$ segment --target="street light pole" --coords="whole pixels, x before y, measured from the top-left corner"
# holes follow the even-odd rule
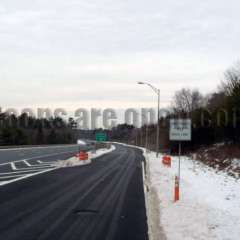
[[[138,82],[138,84],[147,85],[157,94],[157,125],[156,142],[156,156],[158,157],[160,149],[159,151],[159,143],[160,129],[160,125],[159,127],[160,121],[160,89],[157,88],[150,84],[146,82]]]
[[[157,125],[157,138],[156,136],[157,140],[156,138],[157,142],[156,140],[157,147],[156,152],[157,152],[156,156],[158,157],[159,153],[159,146],[160,148],[159,143],[160,128],[159,124],[160,126],[160,91],[161,90],[157,89],[158,99],[158,110]]]

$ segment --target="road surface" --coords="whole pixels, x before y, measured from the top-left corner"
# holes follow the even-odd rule
[[[7,163],[13,161],[18,161],[22,159],[26,159],[30,160],[35,159],[46,157],[46,158],[59,155],[60,157],[64,156],[61,154],[65,153],[69,153],[72,154],[72,153],[77,151],[79,147],[82,149],[89,148],[83,145],[78,145],[74,144],[76,145],[60,145],[54,146],[34,147],[14,148],[4,149],[0,149],[0,164]]]
[[[144,159],[140,150],[117,145],[115,151],[94,160],[91,165],[76,167],[55,169],[51,169],[51,162],[59,158],[63,159],[69,157],[70,153],[63,153],[56,155],[40,157],[24,161],[14,162],[15,170],[10,162],[0,166],[0,176],[3,177],[2,182],[7,183],[0,186],[0,233],[1,239],[8,240],[80,240],[112,240],[147,240],[147,223],[143,187],[141,161]],[[42,167],[47,167],[46,172],[24,178],[25,171],[37,171]],[[18,171],[23,172],[23,177],[17,177],[13,179],[4,179],[6,173],[10,176],[18,173]],[[26,154],[25,159],[33,157]],[[5,161],[2,157],[0,161]]]
[[[60,160],[64,160],[74,155],[80,150],[88,150],[91,148],[90,145],[78,145],[62,145],[54,146],[34,147],[14,148],[4,149],[0,149],[0,186],[2,186],[16,181],[56,169],[56,161]]]

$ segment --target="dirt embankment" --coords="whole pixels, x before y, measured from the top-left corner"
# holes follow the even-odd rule
[[[238,179],[240,178],[240,145],[226,144],[220,143],[222,144],[215,144],[210,147],[203,147],[199,148],[196,152],[192,153],[191,152],[191,157],[195,158],[195,159],[200,161],[215,169],[217,170],[215,171],[224,171],[230,175]]]

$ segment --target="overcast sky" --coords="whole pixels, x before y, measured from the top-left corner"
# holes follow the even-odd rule
[[[180,0],[87,0],[0,0],[0,80],[1,84],[0,107],[62,107],[74,109],[80,107],[114,107],[118,108],[154,106],[154,96],[151,90],[144,86],[135,84],[139,81],[148,81],[161,89],[161,99],[164,106],[168,105],[175,91],[183,87],[197,88],[205,94],[215,90],[223,77],[223,72],[239,59],[240,47],[240,16],[239,12],[240,4],[238,0]]]

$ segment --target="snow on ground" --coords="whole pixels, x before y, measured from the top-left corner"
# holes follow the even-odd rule
[[[62,160],[57,162],[56,165],[58,167],[71,167],[84,165],[92,163],[91,162],[91,160],[104,155],[111,152],[115,150],[115,146],[113,145],[111,145],[109,149],[105,148],[102,148],[95,151],[97,152],[93,152],[89,151],[88,154],[88,160],[82,160],[80,161],[77,156],[76,158],[75,156],[66,160]]]
[[[86,145],[86,142],[80,139],[78,139],[77,142],[78,145]]]
[[[90,158],[93,159],[94,159],[98,157],[102,156],[115,150],[117,148],[113,145],[111,145],[109,149],[105,148],[99,149],[95,152],[97,153],[94,153],[90,152]]]
[[[151,152],[145,155],[147,160],[150,164],[150,175],[151,185],[157,192],[159,200],[160,219],[160,223],[166,235],[168,240],[190,240],[194,239],[201,240],[240,240],[240,180],[237,180],[223,172],[218,172],[200,162],[195,161],[186,157],[181,157],[181,171],[180,194],[180,201],[176,203],[173,202],[174,192],[174,178],[177,173],[178,165],[178,157],[172,157],[172,168],[164,167],[161,162],[161,156],[157,158],[155,152]]]

